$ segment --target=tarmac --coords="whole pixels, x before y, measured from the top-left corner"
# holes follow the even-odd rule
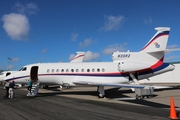
[[[98,98],[98,93],[96,92],[97,88],[95,87],[80,87],[67,89],[63,90],[59,88],[55,87],[51,87],[47,89],[40,89],[38,94],[34,97],[26,97],[27,92],[27,88],[19,88],[15,89],[15,97],[12,99],[3,99],[6,91],[0,85],[0,120],[10,120],[14,119],[21,120],[31,120],[29,119],[38,120],[62,120],[60,119],[67,120],[153,120],[169,120],[170,112],[170,98],[172,97],[174,98],[175,108],[178,113],[180,110],[180,94],[179,89],[170,89],[154,91],[153,98],[148,98],[140,100],[135,99],[135,93],[128,89],[122,89],[105,87],[106,98]]]

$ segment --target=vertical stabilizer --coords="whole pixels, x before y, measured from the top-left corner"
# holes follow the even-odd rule
[[[158,31],[157,32],[150,40],[143,48],[143,49],[140,51],[149,53],[154,52],[162,52],[163,50],[163,53],[166,49],[167,44],[169,35],[170,29],[169,27],[158,27],[154,29]]]
[[[83,62],[85,52],[75,52],[78,54],[69,62]]]

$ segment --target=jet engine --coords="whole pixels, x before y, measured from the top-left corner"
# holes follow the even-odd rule
[[[150,65],[148,64],[136,62],[125,61],[127,62],[119,62],[118,65],[118,70],[121,72],[132,72],[140,70],[145,69],[150,67]]]

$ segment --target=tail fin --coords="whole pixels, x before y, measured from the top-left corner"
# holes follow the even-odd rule
[[[143,48],[143,49],[140,51],[149,53],[154,52],[162,52],[166,50],[166,48],[168,40],[170,29],[169,27],[158,27],[154,29],[158,31],[157,32],[150,40]]]
[[[83,62],[83,60],[85,52],[75,52],[78,54],[69,62]]]

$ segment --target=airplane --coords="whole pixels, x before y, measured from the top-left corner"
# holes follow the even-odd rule
[[[38,89],[40,84],[53,85],[58,85],[75,87],[80,86],[97,86],[97,90],[99,93],[99,98],[103,98],[105,95],[104,86],[122,87],[127,88],[139,88],[144,89],[152,86],[143,85],[139,85],[137,81],[137,77],[140,81],[140,79],[148,78],[160,74],[170,71],[174,70],[174,66],[168,63],[163,62],[164,55],[164,51],[166,48],[169,35],[170,27],[158,27],[154,29],[158,31],[143,48],[140,52],[136,52],[134,53],[130,52],[126,52],[118,54],[118,58],[122,58],[122,60],[118,60],[118,62],[112,61],[114,62],[81,62],[59,63],[38,63],[26,65],[21,68],[20,71],[6,77],[5,76],[5,81],[14,81],[17,83],[27,83],[29,78],[34,79],[36,84],[32,95],[28,94],[26,96],[34,96],[38,93]],[[132,80],[136,84],[130,84]]]

